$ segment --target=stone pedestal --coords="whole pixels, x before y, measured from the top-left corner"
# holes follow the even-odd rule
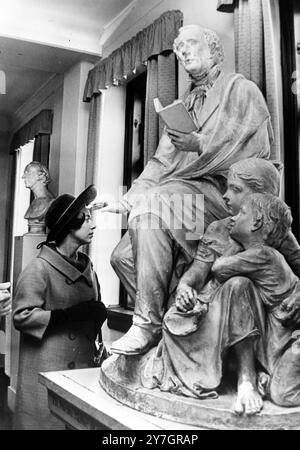
[[[235,396],[234,392],[229,392],[216,399],[207,399],[203,400],[162,392],[158,389],[148,389],[141,386],[140,381],[140,356],[133,356],[113,355],[105,361],[100,369],[100,376],[99,381],[101,386],[109,395],[123,404],[142,412],[173,421],[208,429],[227,430],[277,430],[281,429],[290,430],[300,429],[300,408],[285,408],[279,407],[268,401],[264,402],[264,407],[260,414],[250,417],[237,416],[231,410]]]
[[[19,275],[31,260],[38,254],[39,250],[36,248],[38,244],[46,239],[46,234],[41,234],[28,233],[24,235],[15,237],[14,255],[13,264],[13,277],[12,300]],[[9,368],[8,373],[10,377],[10,385],[8,388],[8,406],[13,412],[14,408],[17,382],[18,369],[19,351],[19,332],[13,327],[11,315],[7,321],[7,333],[8,337],[7,348],[7,352],[8,360],[6,364]]]

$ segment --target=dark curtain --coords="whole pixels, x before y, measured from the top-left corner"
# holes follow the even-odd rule
[[[101,94],[92,96],[90,104],[90,109],[88,129],[87,155],[86,166],[86,184],[87,186],[93,183],[96,178],[96,171],[98,167],[98,154],[97,150],[98,146],[99,126],[100,122],[101,102]]]
[[[281,145],[280,138],[280,117],[279,94],[281,90],[281,83],[278,77],[276,68],[280,61],[276,61],[279,50],[276,46],[274,35],[272,12],[276,13],[278,6],[278,0],[219,0],[217,8],[220,12],[234,12],[235,44],[235,51],[236,71],[257,84],[264,95],[271,115],[271,119],[274,133],[274,139],[271,149],[271,159],[283,159],[280,150]]]
[[[218,0],[217,6],[217,10],[221,12],[233,12],[234,10],[234,6],[235,0]]]
[[[33,161],[37,161],[41,163],[48,168],[49,162],[50,138],[50,134],[40,134],[35,137],[33,155]]]
[[[12,140],[10,148],[11,153],[27,143],[34,138],[40,135],[51,135],[52,132],[53,114],[52,110],[43,110],[35,116],[14,134]]]
[[[162,120],[159,117],[154,108],[153,99],[157,96],[164,107],[174,101],[178,94],[177,71],[177,61],[175,55],[172,51],[168,51],[150,58],[147,65],[147,82],[146,101],[145,120],[144,143],[144,164],[146,164],[155,152],[164,127]]]
[[[141,64],[145,64],[151,57],[173,49],[173,42],[178,33],[179,28],[182,26],[183,16],[182,12],[178,10],[168,11],[163,14],[149,26],[142,30],[135,36],[125,43],[106,58],[97,63],[89,73],[85,88],[83,100],[89,102],[93,95],[99,95],[100,89],[105,89],[113,85],[124,84],[129,76],[132,75]]]

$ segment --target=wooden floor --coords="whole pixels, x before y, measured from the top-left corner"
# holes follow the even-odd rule
[[[7,391],[8,379],[6,375],[4,373],[3,369],[0,368],[0,430],[11,430],[12,422],[12,415],[8,408],[7,407]]]

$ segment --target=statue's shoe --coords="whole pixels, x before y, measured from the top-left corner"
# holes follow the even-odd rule
[[[110,352],[113,353],[128,355],[137,355],[145,353],[151,348],[155,346],[159,340],[159,336],[151,334],[151,333],[137,326],[133,325],[123,337],[112,343],[110,348]]]

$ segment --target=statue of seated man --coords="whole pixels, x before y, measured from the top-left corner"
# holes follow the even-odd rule
[[[199,398],[217,397],[223,375],[224,363],[230,350],[237,363],[238,379],[237,397],[233,407],[236,413],[250,415],[257,413],[262,409],[262,396],[268,376],[258,376],[254,364],[254,358],[258,359],[266,374],[271,376],[268,392],[271,400],[281,405],[295,406],[300,404],[299,376],[300,358],[293,350],[292,336],[298,320],[299,311],[298,278],[300,274],[300,248],[289,227],[272,242],[284,257],[286,262],[282,277],[276,276],[272,282],[283,283],[282,278],[287,271],[295,287],[281,295],[283,286],[273,289],[269,286],[270,295],[278,295],[281,323],[276,322],[277,331],[285,338],[281,343],[272,338],[269,349],[266,345],[272,328],[265,325],[273,316],[267,313],[268,321],[265,320],[265,303],[262,299],[259,287],[250,272],[243,271],[243,265],[233,276],[222,279],[218,274],[218,262],[220,257],[228,258],[242,250],[241,246],[231,239],[232,218],[212,222],[199,242],[197,253],[192,264],[181,278],[176,291],[175,301],[164,317],[162,340],[148,355],[146,367],[140,372],[143,386],[150,388],[158,387],[162,390]],[[241,205],[247,195],[255,193],[279,195],[280,179],[279,173],[271,162],[257,158],[250,158],[233,164],[229,171],[226,191],[224,198],[231,213],[237,215]],[[262,258],[253,256],[252,263],[258,266]],[[271,220],[268,226],[275,227]],[[212,267],[216,275],[212,278]],[[283,374],[285,382],[280,381]]]
[[[191,263],[196,253],[199,236],[212,221],[227,217],[228,213],[223,197],[229,167],[236,161],[254,156],[268,159],[270,152],[270,143],[272,136],[269,113],[263,95],[255,84],[238,73],[225,74],[221,68],[224,57],[222,45],[216,33],[196,25],[189,25],[181,28],[174,44],[174,51],[190,78],[191,84],[184,98],[185,105],[198,127],[197,132],[183,133],[168,129],[163,133],[156,152],[124,198],[103,208],[101,212],[130,213],[128,230],[112,254],[111,263],[135,305],[132,327],[122,338],[112,344],[110,351],[118,354],[133,355],[145,353],[161,339],[162,323],[170,293],[177,285],[183,266]]]
[[[24,179],[25,187],[29,189],[34,194],[34,198],[26,212],[24,218],[28,220],[28,233],[45,233],[46,229],[45,222],[45,216],[49,206],[54,198],[53,194],[49,191],[47,187],[51,180],[48,169],[42,164],[40,162],[32,161],[25,168],[22,179]]]

